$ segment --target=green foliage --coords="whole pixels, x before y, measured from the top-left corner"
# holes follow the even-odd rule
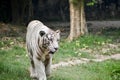
[[[79,0],[71,0],[73,4],[78,4]]]
[[[79,4],[81,1],[85,2],[83,1],[85,0],[71,0],[71,2],[75,5]]]
[[[86,5],[89,6],[93,6],[98,2],[96,0],[92,0],[92,1],[87,3]]]

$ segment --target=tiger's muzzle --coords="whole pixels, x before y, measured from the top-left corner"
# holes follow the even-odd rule
[[[54,50],[49,52],[50,54],[54,54],[58,49],[59,48],[54,48]]]

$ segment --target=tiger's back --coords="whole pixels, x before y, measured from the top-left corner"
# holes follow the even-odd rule
[[[38,45],[38,39],[41,39],[41,36],[39,34],[40,31],[45,31],[47,34],[51,30],[43,24],[43,23],[37,20],[32,21],[28,24],[28,27],[27,27],[27,34],[26,34],[26,45],[27,45],[28,53],[31,53],[31,50],[32,50],[32,53],[34,53],[35,55],[36,51],[38,51],[38,49],[37,48],[40,46]],[[33,54],[32,55],[33,55]]]

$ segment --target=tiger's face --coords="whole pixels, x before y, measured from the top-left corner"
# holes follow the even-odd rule
[[[50,34],[46,34],[44,31],[40,31],[40,36],[42,37],[42,41],[40,42],[42,42],[41,46],[42,45],[41,47],[47,50],[47,52],[48,50],[50,54],[53,54],[58,50],[59,46],[58,44],[60,39],[60,31],[58,29],[57,31],[49,33]]]

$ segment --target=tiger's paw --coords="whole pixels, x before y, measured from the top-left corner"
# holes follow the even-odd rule
[[[38,79],[37,76],[37,74],[33,73],[35,74],[30,74],[30,77],[33,79]]]

